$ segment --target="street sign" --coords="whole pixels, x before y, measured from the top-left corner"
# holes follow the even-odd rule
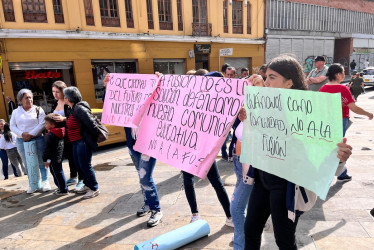
[[[233,54],[233,48],[227,48],[223,49],[220,49],[220,56],[229,56]]]

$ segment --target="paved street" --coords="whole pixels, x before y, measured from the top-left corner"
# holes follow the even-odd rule
[[[55,197],[52,192],[27,195],[27,176],[15,179],[12,175],[8,181],[0,180],[0,249],[132,249],[135,244],[167,232],[189,223],[190,217],[190,210],[184,192],[180,171],[159,161],[154,172],[154,178],[158,187],[164,217],[161,224],[154,228],[147,228],[146,223],[148,217],[136,218],[135,211],[143,205],[137,174],[124,145],[118,145],[96,152],[93,160],[101,193],[96,199],[82,200],[80,195],[73,194],[62,197]],[[374,171],[373,167],[374,131],[374,122],[351,113],[353,124],[347,134],[348,141],[354,148],[353,155],[348,163],[350,173],[353,177],[353,181],[343,184],[333,183],[326,201],[319,200],[314,208],[302,216],[297,229],[297,238],[300,249],[374,249],[374,220],[368,212],[374,207]],[[201,217],[208,221],[212,231],[209,236],[184,247],[183,249],[232,249],[233,229],[224,225],[225,217],[214,191],[207,180],[199,180],[196,185],[197,199]],[[223,162],[217,158],[222,177],[230,197],[234,188],[235,178],[231,163]],[[359,97],[358,105],[374,113],[374,91],[369,89],[366,94]],[[276,249],[272,228],[263,235],[263,249]],[[64,167],[66,175],[69,171],[66,161]]]

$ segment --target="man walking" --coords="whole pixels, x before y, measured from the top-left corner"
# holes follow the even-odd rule
[[[369,63],[369,59],[367,59],[364,63],[365,69],[369,67],[370,61]]]
[[[355,70],[356,64],[355,60],[353,60],[350,64],[350,73],[352,76],[352,72]]]
[[[315,91],[319,91],[320,88],[327,83],[328,79],[327,79],[326,75],[328,68],[325,64],[325,58],[322,56],[316,56],[314,60],[315,67],[309,74],[306,80],[307,83],[309,87],[309,90]]]

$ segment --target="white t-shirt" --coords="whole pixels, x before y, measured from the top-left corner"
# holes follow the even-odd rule
[[[11,132],[12,136],[12,140],[11,142],[7,142],[4,137],[4,135],[0,135],[1,136],[0,139],[0,149],[4,149],[6,150],[11,149],[16,147],[16,141],[17,137],[15,133]]]
[[[236,129],[235,130],[235,135],[237,138],[237,140],[241,142],[242,141],[243,127],[243,122],[240,122]]]
[[[23,132],[27,132],[35,137],[41,135],[41,134],[44,129],[44,123],[45,114],[44,110],[40,107],[39,111],[39,115],[37,119],[37,114],[36,107],[38,107],[34,105],[29,111],[25,111],[22,106],[20,106],[16,109],[13,111],[12,116],[10,122],[10,127],[11,131],[15,133],[19,138],[22,138],[22,134]]]
[[[366,61],[364,62],[365,68],[368,68],[370,63],[369,61]]]

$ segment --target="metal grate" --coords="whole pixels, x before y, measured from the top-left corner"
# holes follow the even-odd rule
[[[347,33],[355,33],[374,34],[374,14],[348,10],[316,5],[293,2],[274,0],[267,0],[268,5],[267,12],[267,28],[271,29],[290,30],[321,31]]]
[[[153,12],[152,4],[152,0],[147,0],[147,15],[148,25],[148,29],[154,29]]]
[[[62,6],[61,0],[53,0],[54,15],[55,19],[55,23],[64,23],[63,7]]]
[[[228,0],[224,0],[223,3],[223,23],[224,33],[228,33],[228,18],[227,20],[228,16]]]
[[[86,20],[86,24],[92,26],[94,26],[95,25],[94,18],[92,3],[92,0],[84,0],[85,14]]]
[[[22,5],[24,21],[27,22],[47,23],[47,18],[44,0],[22,0]]]
[[[177,11],[178,25],[178,29],[179,31],[183,31],[183,22],[182,7],[182,0],[177,0]]]
[[[248,3],[247,8],[247,34],[251,34],[251,20],[252,14],[251,16],[252,12],[251,5],[252,4]]]
[[[127,27],[130,28],[134,28],[133,12],[132,9],[132,0],[125,0],[125,7],[126,15]]]
[[[172,11],[171,5],[171,1],[169,0],[158,0],[158,9],[159,21],[159,25],[161,30],[173,30]]]
[[[118,12],[118,5],[117,0],[99,0],[100,8],[102,26],[111,27],[120,27],[120,20]]]
[[[5,21],[10,22],[15,22],[15,17],[14,12],[13,1],[11,0],[2,0],[4,15],[4,17]]]
[[[233,33],[236,34],[243,34],[243,2],[241,1],[233,0],[232,5],[232,23]]]

